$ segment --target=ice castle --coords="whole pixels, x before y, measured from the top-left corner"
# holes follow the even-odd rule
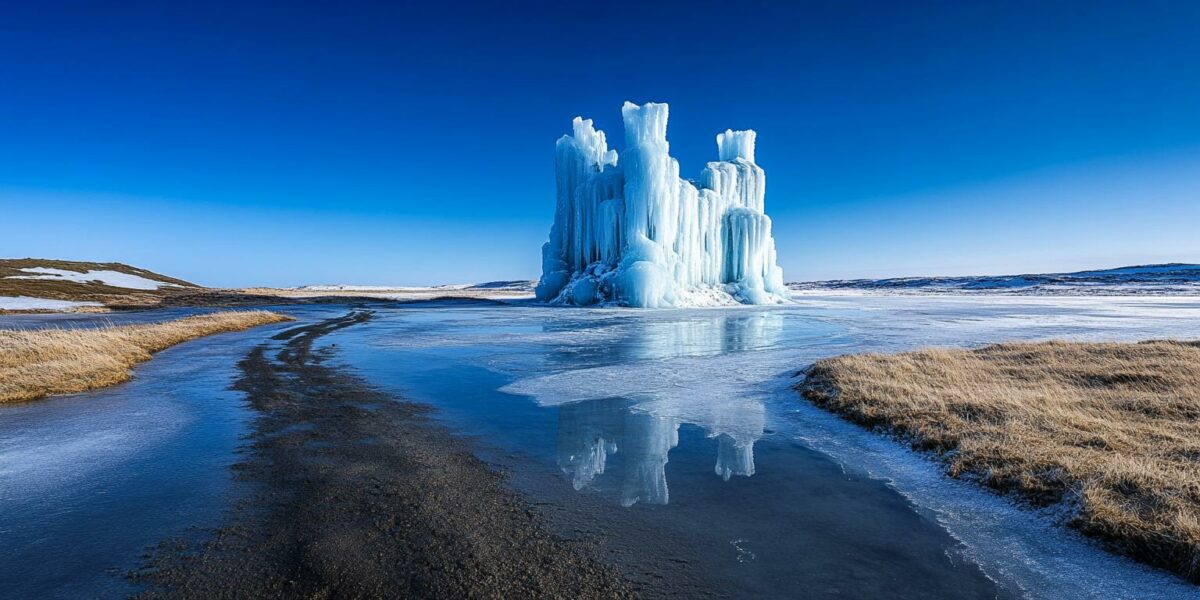
[[[536,290],[539,301],[579,305],[610,304],[638,307],[659,307],[782,303],[788,296],[777,260],[770,219],[764,212],[765,172],[754,161],[755,131],[726,131],[716,136],[719,161],[709,162],[697,182],[680,179],[678,162],[670,156],[666,133],[669,106],[664,103],[626,104],[621,108],[626,141],[624,151],[609,150],[604,132],[594,128],[591,119],[574,118],[572,135],[563,136],[556,143],[557,196],[554,223],[543,249],[543,273]]]

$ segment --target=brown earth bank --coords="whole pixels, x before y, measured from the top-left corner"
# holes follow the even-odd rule
[[[224,311],[157,323],[73,329],[0,330],[0,403],[32,400],[55,394],[80,392],[120,383],[129,379],[134,366],[151,358],[152,354],[179,343],[217,333],[243,330],[266,324],[290,321],[290,317],[267,311]]]
[[[630,598],[633,588],[612,568],[602,563],[588,544],[550,534],[537,510],[505,485],[504,477],[475,457],[467,443],[430,419],[427,408],[372,388],[351,373],[327,365],[332,349],[316,350],[313,343],[325,334],[369,320],[370,312],[358,311],[320,323],[294,328],[274,336],[275,344],[257,347],[239,365],[241,375],[235,384],[257,414],[245,459],[235,469],[253,492],[234,512],[229,523],[198,546],[166,543],[133,578],[150,585],[143,598]]]
[[[952,476],[966,476],[1040,506],[1063,502],[1069,509],[1069,524],[1105,543],[1111,549],[1147,563],[1170,570],[1195,583],[1200,583],[1200,342],[1153,341],[1140,343],[1075,343],[1059,342],[1004,344],[969,350],[932,349],[891,355],[875,354],[849,355],[821,360],[810,367],[797,387],[804,397],[857,423],[888,432],[943,457]]]

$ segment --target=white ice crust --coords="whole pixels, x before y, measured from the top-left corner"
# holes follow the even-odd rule
[[[549,241],[543,246],[543,274],[536,291],[539,301],[579,305],[603,304],[643,307],[709,306],[727,304],[772,304],[787,301],[788,294],[777,260],[770,218],[764,213],[765,173],[754,161],[755,131],[727,131],[717,135],[719,161],[710,162],[696,182],[680,179],[678,162],[670,156],[666,133],[669,105],[658,103],[634,104],[626,101],[622,109],[626,147],[620,154],[608,148],[605,132],[595,129],[590,119],[574,118],[572,135],[560,137],[556,145],[556,211]]]

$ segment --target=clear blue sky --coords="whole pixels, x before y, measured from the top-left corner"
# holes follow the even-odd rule
[[[124,261],[210,285],[459,282],[535,277],[553,212],[553,145],[576,114],[591,117],[617,141],[622,100],[670,102],[669,139],[687,178],[716,156],[714,134],[728,127],[759,130],[758,160],[768,173],[767,203],[787,279],[1045,271],[1200,258],[1200,2],[678,2],[407,3],[297,2],[47,2],[7,2],[0,10],[0,255]]]

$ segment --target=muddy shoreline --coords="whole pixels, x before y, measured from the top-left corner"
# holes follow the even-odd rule
[[[505,484],[504,477],[475,457],[467,443],[430,419],[427,408],[375,389],[350,373],[325,365],[330,352],[313,348],[322,335],[370,320],[370,311],[356,311],[337,318],[286,330],[252,351],[239,364],[240,375],[235,384],[257,414],[244,459],[234,469],[253,491],[226,523],[199,546],[166,542],[132,578],[149,586],[142,598],[287,598],[465,597],[594,598],[631,597],[637,590],[612,567],[601,561],[593,545],[553,535],[539,512]]]

